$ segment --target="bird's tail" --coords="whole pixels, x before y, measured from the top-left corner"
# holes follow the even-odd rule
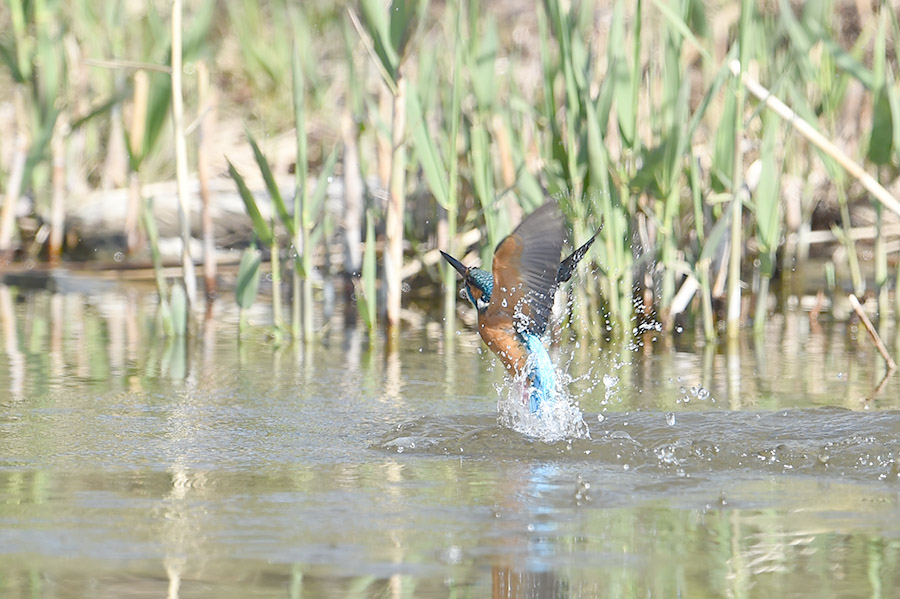
[[[527,386],[529,409],[530,413],[540,413],[544,407],[557,400],[558,395],[556,370],[546,349],[538,336],[526,334],[525,341],[529,356],[526,364],[527,378]]]

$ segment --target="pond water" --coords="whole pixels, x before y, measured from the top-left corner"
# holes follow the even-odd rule
[[[233,301],[224,296],[187,342],[167,341],[155,335],[153,294],[118,286],[96,295],[20,291],[0,288],[0,597],[535,597],[893,597],[900,582],[900,376],[885,377],[884,365],[861,333],[845,323],[814,323],[803,312],[774,316],[763,338],[743,337],[733,346],[698,346],[689,334],[604,344],[565,341],[557,354],[574,380],[570,389],[584,415],[591,437],[547,443],[498,425],[497,404],[504,394],[502,369],[461,321],[458,334],[445,341],[439,321],[406,330],[394,351],[334,319],[315,348],[275,347],[262,328],[246,330],[239,343]],[[263,322],[268,315],[259,308],[250,319]],[[898,347],[890,330],[885,333],[893,352]]]

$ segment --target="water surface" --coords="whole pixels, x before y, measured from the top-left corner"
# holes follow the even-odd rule
[[[186,343],[157,338],[152,295],[118,288],[96,296],[0,290],[0,596],[14,597],[891,597],[900,582],[900,520],[899,516],[900,384],[896,375],[883,382],[884,368],[864,337],[844,323],[813,325],[803,312],[774,317],[763,339],[743,338],[733,347],[696,347],[688,333],[597,345],[565,340],[557,354],[575,380],[570,387],[590,430],[590,439],[546,443],[497,425],[497,405],[504,374],[468,330],[445,341],[438,322],[407,330],[395,352],[333,318],[323,340],[312,348],[275,347],[263,328],[247,330],[239,343],[235,315],[226,297]],[[263,323],[268,315],[259,309],[250,319]]]

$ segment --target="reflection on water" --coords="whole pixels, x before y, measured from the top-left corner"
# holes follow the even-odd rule
[[[724,597],[889,597],[900,582],[897,461],[900,424],[898,377],[889,377],[865,337],[843,324],[812,325],[802,312],[773,319],[762,341],[746,336],[733,346],[696,347],[688,334],[598,345],[566,341],[558,353],[574,380],[570,389],[584,411],[592,438],[547,444],[498,426],[495,413],[503,374],[470,331],[445,339],[439,321],[408,332],[394,354],[336,320],[315,348],[274,347],[263,329],[250,329],[238,343],[235,313],[227,301],[220,301],[187,341],[159,339],[152,295],[114,289],[95,296],[30,293],[0,286],[0,595],[6,597]],[[893,330],[883,332],[896,352]],[[264,310],[250,319],[265,322]]]

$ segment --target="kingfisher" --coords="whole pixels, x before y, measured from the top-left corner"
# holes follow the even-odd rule
[[[600,230],[563,261],[559,261],[565,233],[562,213],[554,202],[547,202],[528,215],[495,249],[491,273],[476,267],[467,267],[455,258],[441,250],[442,257],[462,275],[466,295],[477,311],[478,332],[486,345],[498,356],[511,376],[515,378],[525,375],[527,379],[526,393],[530,412],[537,413],[557,395],[555,370],[541,338],[547,327],[558,285],[570,279],[578,263],[588,251]]]

